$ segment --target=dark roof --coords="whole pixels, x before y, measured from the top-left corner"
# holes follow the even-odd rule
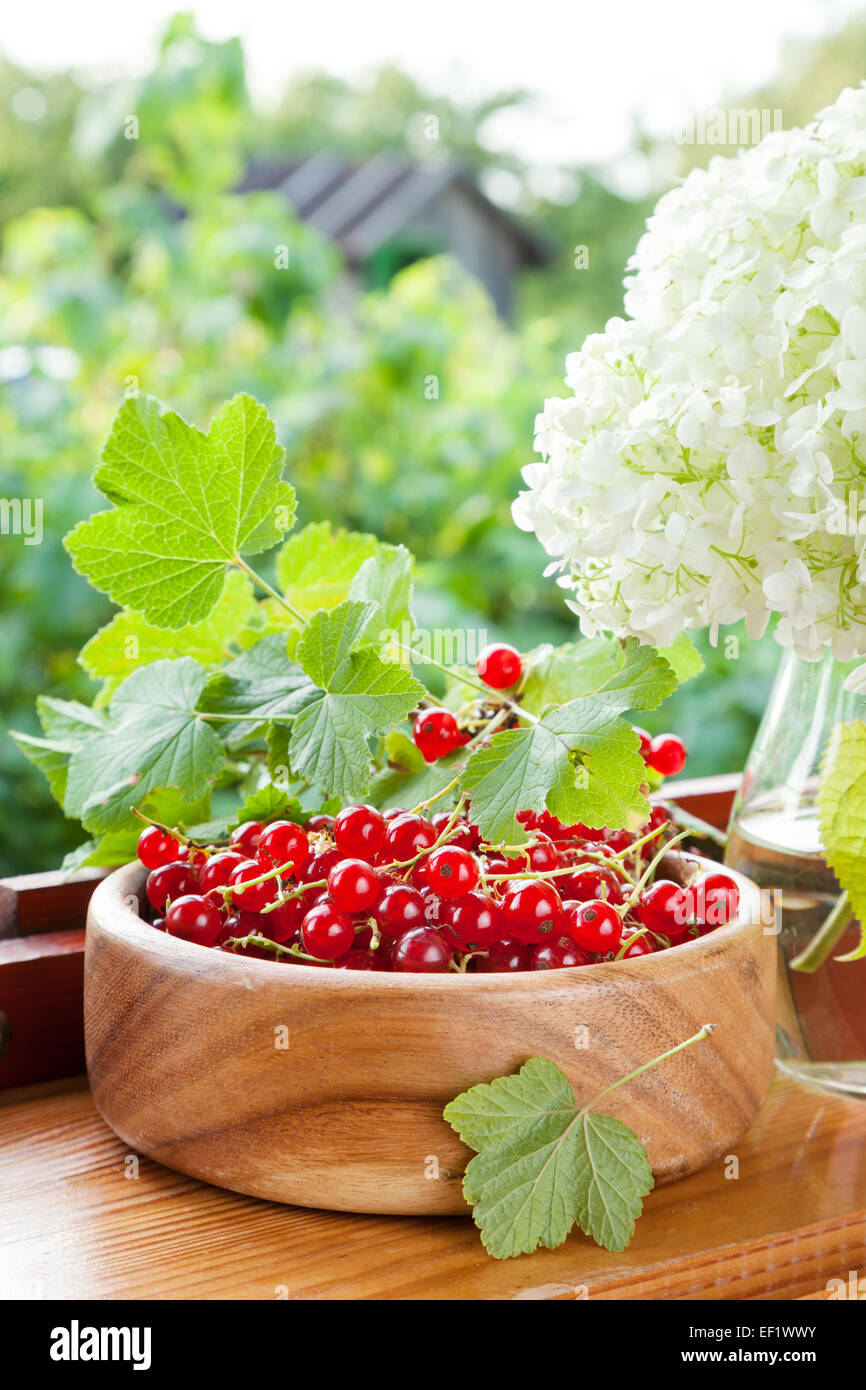
[[[381,245],[397,234],[447,187],[457,186],[517,245],[524,264],[543,265],[549,262],[551,253],[545,241],[488,198],[465,171],[448,162],[432,167],[414,166],[382,154],[359,164],[322,152],[302,160],[252,163],[241,185],[241,192],[267,188],[281,193],[293,205],[299,217],[339,244],[349,263],[361,263]]]

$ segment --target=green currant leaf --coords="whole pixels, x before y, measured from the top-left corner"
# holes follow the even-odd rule
[[[227,567],[238,564],[242,555],[259,553],[275,545],[294,522],[294,489],[281,480],[284,452],[276,443],[274,426],[262,404],[242,394],[227,402],[214,418],[206,435],[171,412],[162,413],[158,401],[145,395],[126,399],[118,413],[93,481],[116,506],[79,524],[65,540],[77,570],[115,601],[140,613],[156,628],[182,628],[202,621],[215,607],[223,590]]]
[[[653,1176],[646,1149],[632,1129],[613,1117],[584,1110],[580,1116],[575,1147],[577,1164],[575,1178],[578,1223],[582,1230],[607,1250],[621,1252],[633,1236],[635,1223],[641,1212],[643,1199],[653,1187]]]
[[[278,586],[289,603],[304,614],[311,614],[321,609],[330,609],[349,597],[352,583],[360,567],[380,550],[381,544],[374,535],[332,529],[329,522],[310,523],[286,541],[277,555],[276,572]]]
[[[575,1223],[607,1250],[620,1251],[627,1245],[653,1179],[646,1150],[633,1132],[619,1120],[578,1107],[569,1079],[550,1060],[535,1057],[513,1075],[471,1088],[446,1107],[444,1116],[465,1143],[478,1152],[466,1169],[463,1188],[486,1249],[497,1259],[534,1251],[539,1245],[554,1249],[564,1241]]]
[[[234,642],[255,612],[256,606],[251,579],[238,570],[227,574],[223,590],[214,608],[204,621],[175,630],[153,627],[141,614],[126,610],[118,614],[89,640],[79,655],[79,663],[92,678],[103,681],[103,687],[96,702],[98,706],[106,704],[119,684],[138,667],[157,660],[190,656],[205,666],[218,666],[232,657]]]
[[[613,715],[610,708],[594,697],[571,702],[551,711],[535,725],[496,733],[488,744],[474,751],[461,778],[461,787],[471,795],[474,820],[490,843],[522,843],[527,835],[515,817],[517,809],[549,810],[566,824],[581,822],[589,826],[619,828],[633,820],[638,824],[649,815],[649,804],[639,790],[645,779],[645,767],[639,752],[639,738],[627,723]],[[622,695],[617,691],[611,696],[614,707]]]
[[[847,961],[857,960],[866,956],[866,825],[866,720],[837,723],[831,731],[824,754],[818,792],[819,823],[825,859],[833,870],[842,889],[847,891],[855,915],[861,924],[861,937],[858,947],[837,959]]]
[[[110,867],[125,864],[136,858],[137,844],[143,825],[140,820],[130,818],[130,823],[123,828],[88,840],[65,857],[61,868],[67,876],[82,867]],[[175,788],[157,788],[139,805],[139,810],[147,817],[169,827],[186,830],[191,821],[197,821],[208,814],[210,798],[208,793],[194,803],[186,802]]]
[[[624,642],[612,639],[604,642],[587,640],[554,648],[547,645],[530,654],[521,703],[530,712],[540,714],[549,706],[563,704],[591,695],[615,712],[654,709],[676,688],[677,677],[670,663],[652,648],[641,646],[633,637]]]
[[[219,738],[197,712],[197,704],[206,681],[206,671],[189,657],[174,661],[164,659],[131,674],[116,691],[108,710],[108,726],[87,740],[70,758],[64,808],[68,815],[79,817],[90,832],[101,834],[122,829],[131,821],[130,806],[141,806],[159,788],[177,788],[185,802],[194,802],[206,795],[223,765],[225,751]]]
[[[62,807],[65,801],[68,763],[73,753],[84,746],[92,737],[107,728],[107,719],[105,715],[77,701],[67,701],[41,696],[37,700],[37,710],[43,730],[44,738],[12,731],[10,736],[24,756],[42,771],[47,778],[52,794]]]
[[[401,633],[404,623],[411,630],[414,626],[412,615],[412,562],[410,554],[405,547],[382,546],[361,565],[350,586],[350,598],[358,600],[375,602],[377,611],[366,627],[362,643],[386,647],[389,633]]]
[[[289,820],[302,825],[309,819],[309,814],[303,810],[297,798],[291,796],[272,783],[268,784],[252,792],[238,809],[234,819],[228,823],[229,832],[247,821],[258,821],[266,824],[276,820]]]
[[[428,765],[410,737],[400,730],[392,729],[385,737],[385,751],[389,765],[374,775],[368,794],[369,803],[385,810],[398,806],[412,808],[435,796],[452,781],[465,762],[462,749]],[[436,804],[435,810],[452,809],[458,794],[456,790]]]
[[[683,630],[672,644],[665,648],[659,649],[659,653],[672,667],[679,684],[683,683],[702,673],[705,667],[704,659],[696,649],[688,632]]]
[[[371,647],[358,649],[378,604],[347,600],[330,612],[315,613],[296,648],[297,661],[320,691],[295,718],[289,743],[289,759],[293,772],[336,796],[348,798],[363,794],[369,785],[371,757],[368,740],[373,735],[402,720],[426,693],[423,686],[398,663],[383,662]]]
[[[285,634],[268,634],[218,674],[210,678],[199,706],[202,711],[222,717],[218,726],[224,742],[231,747],[240,746],[261,736],[266,725],[275,721],[290,721],[307,703],[321,695],[298,664],[288,659]]]

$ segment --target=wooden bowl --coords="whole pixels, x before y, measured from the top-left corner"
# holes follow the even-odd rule
[[[402,1214],[448,1214],[466,1211],[460,1180],[470,1154],[441,1116],[444,1105],[468,1087],[513,1072],[533,1054],[551,1059],[569,1075],[580,1101],[696,1032],[706,1022],[718,1025],[713,1035],[611,1093],[602,1107],[632,1127],[647,1147],[657,1182],[678,1178],[731,1151],[755,1118],[769,1088],[773,1058],[775,938],[761,926],[758,889],[740,876],[741,909],[738,920],[695,940],[648,957],[558,971],[479,975],[398,975],[308,968],[210,951],[154,930],[138,916],[146,871],[129,864],[98,885],[89,909],[86,952],[85,1015],[88,1071],[96,1104],[104,1118],[132,1150],[194,1177],[256,1197],[334,1210]]]

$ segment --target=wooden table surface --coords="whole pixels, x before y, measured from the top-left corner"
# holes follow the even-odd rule
[[[498,1263],[485,1255],[471,1219],[355,1216],[281,1206],[219,1190],[132,1156],[97,1115],[83,1078],[7,1092],[0,1096],[0,1297],[11,1299],[390,1299],[482,1300],[598,1298],[603,1299],[742,1299],[823,1297],[828,1279],[866,1268],[866,1104],[835,1100],[779,1080],[755,1127],[737,1150],[739,1177],[727,1177],[722,1162],[650,1194],[629,1250],[613,1256],[576,1233],[561,1248]]]

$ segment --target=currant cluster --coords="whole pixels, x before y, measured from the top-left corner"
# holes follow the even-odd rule
[[[445,708],[433,707],[422,709],[413,721],[413,739],[426,762],[432,763],[470,742],[473,737],[483,737],[493,722],[495,728],[505,728],[517,721],[519,693],[514,691],[523,676],[523,663],[520,653],[510,645],[500,643],[486,646],[476,661],[476,671],[482,682],[493,692],[513,691],[514,698],[493,699],[489,705],[479,705],[476,699],[455,714]],[[665,733],[652,738],[644,729],[635,728],[640,740],[640,751],[646,765],[662,777],[676,776],[684,769],[687,755],[683,741],[674,733]]]
[[[352,804],[335,816],[313,815],[303,827],[287,819],[264,825],[251,820],[235,829],[228,846],[196,845],[160,826],[149,825],[141,834],[137,853],[149,872],[146,891],[157,928],[206,947],[320,967],[417,973],[518,971],[562,968],[651,954],[730,921],[739,908],[737,883],[722,871],[697,872],[685,886],[655,876],[656,866],[673,834],[668,808],[658,804],[641,833],[598,830],[580,824],[565,826],[548,812],[520,812],[518,818],[530,836],[525,847],[486,845],[466,810],[433,814]]]

